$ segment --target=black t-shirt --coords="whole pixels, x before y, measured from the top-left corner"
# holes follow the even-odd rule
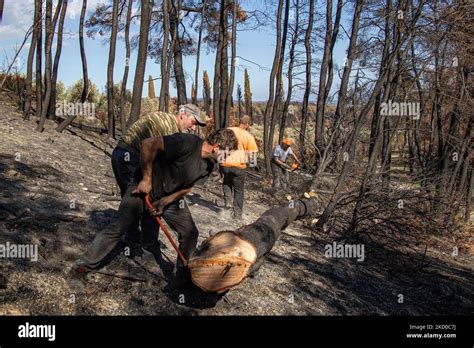
[[[164,150],[158,153],[153,164],[153,190],[154,198],[157,199],[171,194],[175,192],[192,186],[197,182],[203,181],[211,174],[213,167],[213,163],[207,160],[203,160],[201,156],[202,145],[204,141],[196,135],[180,133],[175,134],[163,137],[164,143]]]

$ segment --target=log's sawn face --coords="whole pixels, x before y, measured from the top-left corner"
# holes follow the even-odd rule
[[[191,274],[192,281],[204,291],[221,293],[242,282],[248,274],[250,268],[255,262],[257,258],[256,248],[253,245],[237,236],[233,231],[223,231],[218,233],[205,242],[190,260],[188,264]]]
[[[188,263],[191,274],[192,281],[204,291],[221,293],[241,283],[249,273],[255,271],[261,263],[263,256],[271,250],[278,239],[283,229],[296,219],[314,214],[317,209],[317,203],[314,198],[295,200],[290,204],[272,208],[268,210],[252,224],[244,226],[235,231],[222,231],[205,241],[195,253]]]

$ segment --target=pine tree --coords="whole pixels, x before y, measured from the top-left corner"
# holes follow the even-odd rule
[[[243,115],[242,114],[242,93],[240,84],[238,84],[237,87],[237,94],[238,108],[237,108],[239,120],[241,119]]]
[[[151,100],[152,99],[156,98],[155,92],[153,79],[151,75],[149,75],[148,84],[148,96]]]
[[[204,70],[203,75],[203,93],[204,105],[204,109],[207,115],[210,115],[211,97],[211,88],[208,75],[206,70]]]
[[[195,87],[194,83],[192,83],[191,96],[192,100],[197,102],[197,99]]]
[[[245,113],[251,117],[252,118],[253,117],[252,96],[250,85],[250,81],[247,69],[245,69],[244,78],[244,88],[245,90],[244,95],[245,109]]]

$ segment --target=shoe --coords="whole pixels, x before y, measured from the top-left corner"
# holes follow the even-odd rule
[[[70,288],[73,293],[83,293],[85,285],[90,279],[90,275],[92,270],[83,265],[78,261],[76,261],[71,268],[67,275],[66,279]]]
[[[239,221],[243,219],[242,214],[236,214],[234,211],[231,215],[234,220]]]
[[[175,273],[175,277],[173,283],[175,287],[179,288],[193,284],[192,283],[191,274],[188,267],[178,267]]]

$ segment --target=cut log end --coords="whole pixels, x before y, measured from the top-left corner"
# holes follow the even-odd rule
[[[191,273],[191,277],[193,282],[204,291],[221,293],[233,287],[243,281],[247,275],[251,266],[255,263],[257,254],[254,246],[228,230],[215,235],[204,244],[189,261],[188,265]]]

